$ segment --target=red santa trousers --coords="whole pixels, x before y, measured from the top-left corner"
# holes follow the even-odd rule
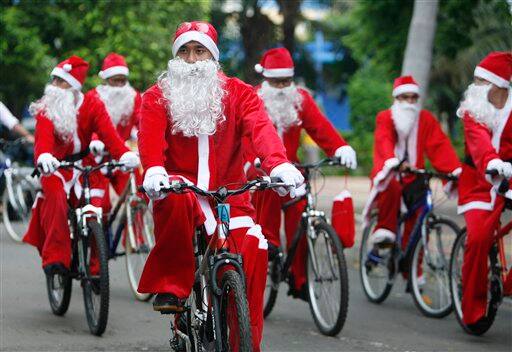
[[[256,210],[256,222],[262,227],[262,231],[265,237],[275,246],[279,247],[281,243],[280,239],[281,217],[282,205],[292,199],[289,196],[281,197],[273,190],[262,191],[254,192],[252,196],[252,202]],[[299,242],[291,268],[295,289],[300,289],[306,282],[306,262],[307,244],[306,239],[304,236]],[[301,220],[302,213],[306,205],[306,200],[304,199],[290,206],[284,211],[285,225],[285,231],[288,249],[289,249]]]
[[[138,291],[144,293],[171,293],[180,298],[187,298],[190,294],[194,279],[195,268],[192,239],[195,228],[204,223],[205,218],[195,194],[190,193],[184,194],[169,194],[166,198],[154,202],[153,209],[155,239],[156,243],[147,260],[140,281]],[[258,226],[247,228],[237,228],[230,231],[230,250],[241,254],[243,258],[243,266],[246,278],[247,288],[247,295],[250,311],[251,327],[254,351],[259,351],[262,337],[263,325],[263,298],[267,273],[267,257],[266,242],[261,233]],[[231,218],[249,215],[232,206],[231,211]]]
[[[36,247],[42,259],[42,266],[44,267],[50,264],[62,263],[69,270],[71,261],[71,241],[68,223],[68,205],[66,192],[64,186],[64,182],[61,175],[68,176],[66,171],[60,170],[58,175],[43,176],[40,180],[42,191],[37,197],[32,210],[32,216],[27,233],[24,237],[23,241]],[[99,272],[99,265],[94,245],[92,245],[91,262],[91,271],[93,274]],[[91,197],[91,204],[98,207],[101,206],[101,197]],[[91,185],[98,185],[98,181],[91,177]],[[76,203],[75,199],[72,203]]]
[[[467,229],[467,236],[464,253],[464,260],[462,270],[462,277],[463,295],[462,302],[463,320],[465,324],[470,324],[475,323],[486,314],[488,298],[488,264],[489,252],[493,242],[493,235],[498,225],[504,203],[502,197],[497,197],[494,209],[491,211],[476,209],[470,210],[464,213]]]

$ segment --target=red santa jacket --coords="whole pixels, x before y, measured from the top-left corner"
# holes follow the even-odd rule
[[[510,95],[505,108],[501,110],[502,117],[498,126],[492,130],[477,122],[467,113],[463,117],[466,159],[463,165],[463,170],[459,182],[459,201],[458,212],[463,213],[472,209],[493,210],[496,197],[496,192],[492,185],[485,176],[485,171],[490,160],[498,158],[504,160],[512,162],[512,95]]]
[[[335,152],[338,148],[347,144],[326,116],[321,112],[312,96],[305,90],[305,89],[297,88],[303,98],[301,110],[298,115],[300,124],[289,127],[286,131],[278,131],[285,147],[288,159],[293,162],[299,162],[297,153],[300,146],[301,132],[303,128],[308,134],[325,152],[329,156],[333,156]],[[248,163],[252,164],[256,156],[249,140],[244,140],[244,150],[245,158]],[[251,166],[248,172],[248,177],[253,178],[256,174],[256,170]],[[256,90],[260,89],[259,85]]]
[[[166,101],[159,87],[155,84],[143,94],[138,137],[141,160],[144,170],[156,166],[163,166],[170,175],[179,175],[205,189],[215,189],[223,185],[244,183],[246,179],[243,169],[243,157],[241,151],[242,138],[245,136],[251,140],[256,154],[262,161],[262,167],[269,172],[275,167],[287,161],[284,148],[275,130],[266,113],[262,103],[252,87],[237,79],[224,76],[225,80],[224,88],[227,93],[223,100],[225,121],[218,124],[216,133],[210,136],[186,137],[182,133],[172,134],[172,122],[166,108]],[[230,198],[230,204],[244,208],[250,213],[252,209],[249,200],[249,194],[247,193]],[[212,223],[211,210],[205,202],[200,199],[200,204],[207,218],[207,231]]]
[[[77,153],[87,148],[95,132],[98,136],[103,141],[114,157],[118,158],[128,150],[118,135],[102,102],[97,98],[89,94],[87,95],[81,95],[82,101],[78,110],[77,121],[77,128],[71,141],[64,141],[55,133],[52,121],[46,117],[44,111],[39,112],[36,117],[34,156],[36,161],[42,153],[50,153],[59,160],[69,155]]]
[[[115,126],[118,133],[121,139],[125,141],[129,140],[131,136],[131,132],[134,127],[138,129],[139,121],[139,117],[141,105],[142,101],[140,93],[136,91],[134,104],[132,113],[129,119],[127,119],[125,123],[119,123]],[[95,98],[101,101],[99,94],[95,88],[86,93],[86,95],[91,95]]]

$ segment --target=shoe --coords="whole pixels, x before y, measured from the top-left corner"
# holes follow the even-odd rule
[[[488,317],[484,316],[477,321],[477,322],[470,324],[465,324],[466,330],[472,334],[479,335],[486,331],[491,323]]]
[[[178,298],[174,295],[169,293],[160,293],[156,295],[156,296],[153,302],[153,309],[162,313],[163,314],[179,313],[185,310],[184,304],[185,300]]]
[[[64,276],[68,274],[69,270],[61,263],[52,263],[52,264],[45,265],[43,269],[44,271],[47,276],[60,275]]]
[[[392,243],[394,242],[396,237],[394,232],[384,228],[380,228],[376,230],[375,230],[373,234],[371,235],[369,240],[370,244],[374,245],[378,245],[386,243]]]
[[[270,242],[268,242],[268,260],[269,262],[274,260],[277,255],[279,255],[281,249]]]
[[[303,284],[300,289],[296,289],[294,284],[294,280],[292,276],[290,276],[289,285],[289,289],[287,293],[288,296],[291,296],[296,299],[300,299],[306,302],[309,302],[307,289],[306,284]]]

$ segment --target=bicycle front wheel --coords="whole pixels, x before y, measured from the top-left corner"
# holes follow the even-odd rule
[[[449,270],[450,252],[454,242],[461,229],[452,221],[447,219],[430,217],[426,219],[422,229],[422,236],[415,245],[409,271],[411,284],[412,288],[411,293],[417,307],[425,316],[437,318],[441,318],[446,316],[452,312],[452,302],[450,292]]]
[[[315,235],[308,237],[307,276],[307,284],[309,299],[309,305],[316,325],[322,334],[329,336],[336,336],[341,330],[345,322],[348,308],[348,277],[345,258],[343,253],[343,249],[337,234],[333,228],[323,220],[318,220],[314,227]]]
[[[108,253],[104,236],[101,226],[95,220],[87,222],[88,232],[88,236],[82,238],[81,242],[83,263],[85,264],[85,275],[82,279],[82,285],[86,315],[89,328],[92,334],[99,336],[103,334],[107,326],[109,306],[109,282],[108,259]]]
[[[142,199],[138,199],[130,202],[129,206],[126,207],[126,215],[125,252],[126,266],[129,284],[135,298],[141,301],[146,301],[150,299],[152,295],[138,292],[138,285],[147,259],[150,251],[154,247],[153,226],[153,222],[151,213]]]
[[[249,311],[245,288],[245,286],[239,273],[233,270],[228,270],[222,275],[221,284],[222,293],[219,298],[220,306],[220,319],[215,322],[220,325],[222,344],[222,351],[233,351],[248,352],[252,351],[252,343]]]
[[[72,289],[72,279],[68,275],[56,274],[46,276],[47,290],[49,300],[51,309],[54,314],[58,316],[64,315],[67,311],[69,307]]]

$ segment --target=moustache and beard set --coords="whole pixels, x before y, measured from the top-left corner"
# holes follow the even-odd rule
[[[81,92],[71,89],[65,89],[49,84],[45,87],[43,98],[31,104],[29,108],[30,113],[34,116],[41,111],[44,111],[47,118],[53,122],[54,128],[56,133],[63,141],[68,142],[72,140],[77,124],[77,119],[78,107],[75,103],[75,98]]]
[[[418,119],[420,111],[420,105],[417,103],[412,104],[405,101],[401,102],[396,99],[391,108],[392,113],[392,117],[395,127],[397,133],[400,138],[407,138],[415,124]]]
[[[499,123],[498,114],[499,110],[490,103],[488,99],[488,94],[492,86],[491,84],[481,85],[477,85],[473,83],[469,85],[464,94],[464,98],[461,102],[456,115],[461,118],[463,117],[465,112],[468,112],[477,122],[483,124],[493,131]]]
[[[279,131],[286,131],[290,126],[300,125],[301,122],[298,116],[302,108],[303,97],[293,82],[289,87],[281,88],[272,87],[266,80],[262,84],[258,94],[265,104],[265,107],[273,123]]]
[[[128,82],[123,86],[117,87],[106,85],[99,85],[96,89],[108,112],[115,127],[119,124],[123,126],[127,125],[133,112],[136,92]]]

